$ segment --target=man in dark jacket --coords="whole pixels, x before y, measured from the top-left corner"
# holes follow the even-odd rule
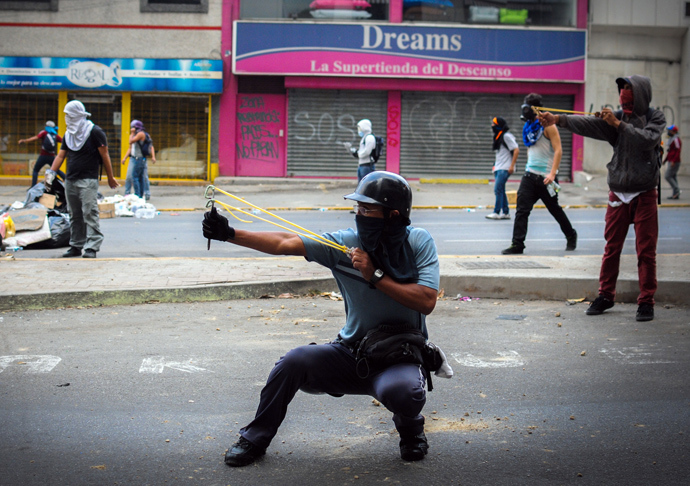
[[[658,161],[658,148],[666,123],[663,113],[659,110],[650,109],[652,90],[649,78],[637,75],[616,79],[622,111],[618,113],[606,108],[594,116],[554,115],[545,111],[539,115],[543,126],[556,124],[577,134],[609,142],[614,149],[612,159],[607,165],[608,172],[609,198],[605,221],[605,235],[606,242],[599,279],[599,295],[585,312],[589,315],[598,315],[613,307],[621,253],[630,224],[634,224],[638,262],[639,287],[637,321],[651,321],[654,317],[654,295],[657,288],[656,269],[656,251],[658,236],[657,189],[660,178],[660,169]]]

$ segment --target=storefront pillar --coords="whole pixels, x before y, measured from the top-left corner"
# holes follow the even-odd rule
[[[129,143],[131,116],[131,93],[127,92],[122,92],[121,109],[121,136],[120,159],[123,160],[129,148]],[[127,159],[124,164],[121,164],[120,169],[120,178],[126,179],[126,176],[130,159]]]
[[[389,172],[400,173],[400,151],[402,102],[401,91],[388,91],[387,121],[386,140],[386,168]]]
[[[221,50],[223,61],[223,90],[219,100],[218,147],[218,171],[220,176],[235,176],[237,171],[237,160],[235,148],[236,117],[238,84],[236,76],[232,73],[233,23],[239,16],[239,0],[222,0],[222,12],[223,18],[221,34]]]

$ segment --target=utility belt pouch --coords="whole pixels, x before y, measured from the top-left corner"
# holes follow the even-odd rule
[[[355,351],[356,367],[357,375],[363,379],[374,373],[396,364],[407,363],[421,365],[425,371],[429,392],[433,389],[431,373],[439,370],[444,361],[439,348],[431,343],[427,343],[426,339],[419,329],[397,325],[391,325],[385,324],[369,331],[359,343]]]

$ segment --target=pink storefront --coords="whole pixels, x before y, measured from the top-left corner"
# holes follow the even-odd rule
[[[584,86],[586,67],[586,0],[534,0],[530,2],[499,2],[506,8],[486,7],[493,3],[456,0],[269,0],[260,3],[235,0],[224,0],[223,49],[225,56],[224,90],[220,104],[219,141],[219,171],[222,176],[299,177],[356,177],[356,160],[350,156],[343,144],[360,142],[355,124],[362,118],[371,119],[375,133],[386,138],[386,150],[377,167],[411,178],[440,178],[489,177],[493,160],[490,121],[495,115],[504,117],[519,140],[523,123],[519,120],[521,100],[528,92],[540,92],[547,107],[584,111]],[[582,166],[582,140],[564,132],[560,179],[569,181]],[[518,162],[518,170],[524,169],[524,150]]]

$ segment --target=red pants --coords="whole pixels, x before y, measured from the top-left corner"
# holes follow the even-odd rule
[[[638,260],[638,274],[640,293],[637,300],[638,305],[644,303],[654,305],[654,295],[657,289],[656,268],[656,252],[658,232],[657,191],[653,189],[639,195],[628,204],[621,203],[619,199],[613,192],[609,192],[609,203],[605,218],[605,238],[606,242],[599,279],[600,286],[599,295],[614,301],[616,290],[616,284],[619,273],[620,257],[630,224],[634,225],[636,249]],[[612,202],[621,204],[613,207]]]

